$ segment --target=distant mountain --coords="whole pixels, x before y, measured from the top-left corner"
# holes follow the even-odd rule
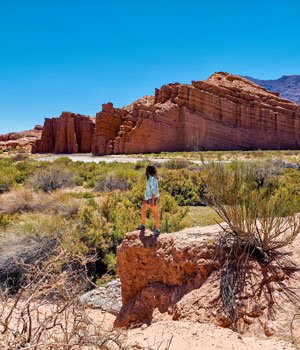
[[[300,104],[300,75],[293,75],[289,76],[283,76],[276,80],[261,80],[257,79],[247,76],[245,78],[252,81],[270,91],[279,93],[281,97],[282,97]]]

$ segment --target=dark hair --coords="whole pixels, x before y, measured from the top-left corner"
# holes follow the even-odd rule
[[[151,176],[157,177],[157,171],[156,167],[152,164],[151,164],[147,166],[146,171],[146,175],[147,179]]]

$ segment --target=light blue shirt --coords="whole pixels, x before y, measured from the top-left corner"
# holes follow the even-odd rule
[[[158,184],[158,180],[154,177],[153,176],[149,176],[149,177],[146,184],[145,199],[148,200],[152,198],[152,195],[155,195],[155,198],[158,198],[159,196]]]

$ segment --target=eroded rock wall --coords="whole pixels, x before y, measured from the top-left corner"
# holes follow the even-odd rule
[[[59,118],[46,118],[45,120],[41,137],[37,142],[33,150],[33,153],[89,153],[92,149],[92,143],[95,126],[95,122],[93,118],[68,112],[63,112]]]
[[[300,149],[300,105],[281,98],[276,93],[272,93],[250,81],[240,77],[226,73],[215,73],[207,81],[194,81],[190,84],[167,84],[155,90],[155,96],[145,96],[127,107],[115,109],[112,103],[103,104],[102,109],[96,116],[96,126],[91,118],[76,114],[64,112],[59,118],[45,119],[41,140],[37,142],[34,152],[45,153],[51,152],[58,153],[81,153],[91,152],[95,155],[145,153],[167,151],[224,150],[279,149]]]
[[[206,81],[194,81],[191,85],[183,84],[166,84],[160,89],[156,89],[153,104],[142,104],[144,103],[133,104],[131,110],[127,110],[125,115],[120,108],[113,118],[108,118],[106,110],[97,115],[96,127],[97,131],[94,138],[95,145],[101,143],[100,152],[98,147],[93,147],[93,154],[130,153],[141,153],[167,151],[222,150],[279,149],[300,149],[300,106],[282,98],[243,78],[225,73],[216,73]]]

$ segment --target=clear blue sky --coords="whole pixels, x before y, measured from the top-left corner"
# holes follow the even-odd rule
[[[43,122],[44,117],[58,116],[63,111],[71,111],[84,114],[93,115],[101,109],[101,104],[110,100],[118,107],[128,104],[146,94],[152,94],[155,88],[169,82],[187,82],[205,79],[213,72],[222,71],[268,79],[277,78],[283,75],[300,74],[300,32],[299,27],[300,1],[294,0],[206,1],[167,1],[63,0],[0,0],[0,133],[27,129]]]

